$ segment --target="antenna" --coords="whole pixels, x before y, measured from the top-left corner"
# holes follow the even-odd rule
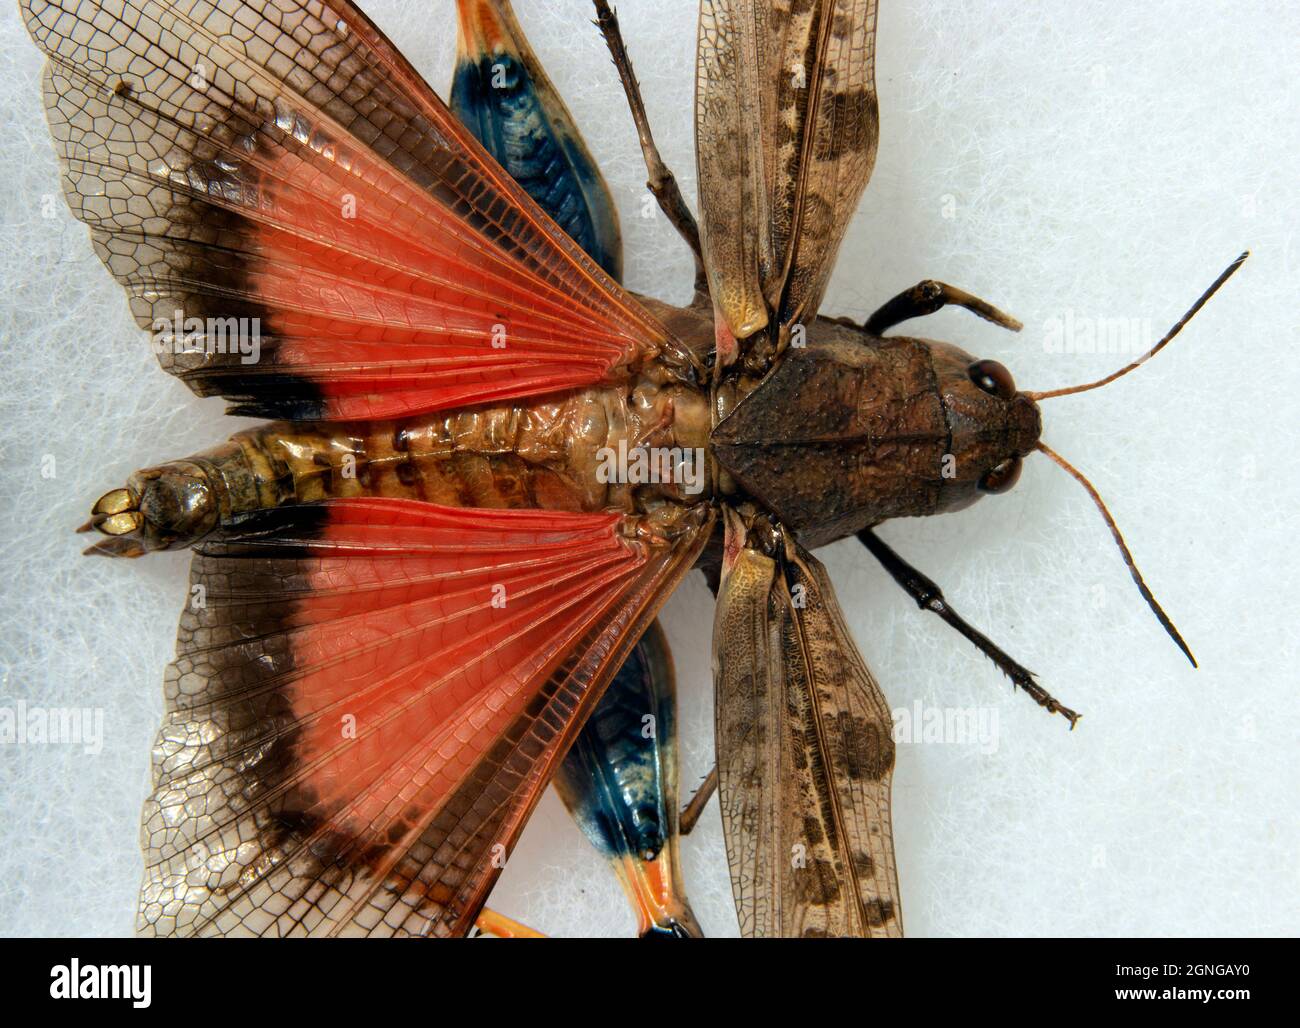
[[[1104,518],[1139,591],[1165,630],[1186,656],[1194,668],[1198,666],[1196,660],[1175,626],[1156,600],[1139,571],[1116,523],[1099,494],[1086,477],[1062,457],[1040,441],[1034,446],[1061,467],[1084,487]]]
[[[1156,345],[1132,363],[1101,379],[1087,384],[1040,392],[1024,392],[1023,395],[1036,402],[1049,398],[1079,393],[1101,387],[1131,372],[1151,358],[1170,342],[1226,281],[1230,278],[1249,256],[1249,251],[1245,251],[1230,264]]]

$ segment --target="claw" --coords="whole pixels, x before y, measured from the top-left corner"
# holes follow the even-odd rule
[[[1035,690],[1027,690],[1039,705],[1050,713],[1058,713],[1070,721],[1070,731],[1074,730],[1081,715],[1069,708],[1065,707],[1049,694],[1035,684]]]

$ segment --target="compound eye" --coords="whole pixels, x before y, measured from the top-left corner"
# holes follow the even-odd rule
[[[1022,459],[1016,455],[1005,460],[986,473],[978,484],[978,489],[983,492],[994,494],[1005,493],[1015,485],[1020,475],[1022,467]]]
[[[1003,400],[1011,400],[1016,394],[1016,388],[1010,372],[1000,362],[985,359],[972,363],[967,370],[971,380],[984,391]]]

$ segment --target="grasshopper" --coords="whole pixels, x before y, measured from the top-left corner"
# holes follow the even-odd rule
[[[836,252],[873,166],[879,132],[874,81],[875,3],[860,1],[703,0],[696,103],[698,226],[657,153],[612,9],[594,4],[637,122],[654,194],[698,257],[696,299],[683,309],[629,293],[601,265],[600,238],[577,242],[509,175],[356,6],[336,0],[156,4],[135,0],[23,0],[31,35],[50,56],[45,97],[70,202],[169,372],[240,413],[272,420],[206,452],[141,470],[93,506],[94,553],[115,557],[192,546],[192,603],[183,611],[143,828],[147,867],[138,926],[149,934],[459,935],[469,931],[530,812],[667,597],[691,568],[701,567],[717,595],[714,648],[719,793],[739,923],[745,935],[899,936],[903,928],[888,812],[894,751],[888,707],[848,632],[815,547],[856,535],[921,606],[942,616],[1046,710],[1077,720],[1023,668],[952,610],[935,584],[887,548],[872,530],[887,519],[955,511],[1014,486],[1024,457],[1040,451],[1084,483],[1106,519],[1143,597],[1179,647],[1192,654],[1146,586],[1095,490],[1041,439],[1040,400],[1100,386],[1134,369],[1165,345],[1245,258],[1234,262],[1155,348],[1102,381],[1056,390],[1022,392],[1002,365],[940,342],[886,334],[902,322],[954,304],[1013,330],[1015,320],[965,291],[929,280],[887,302],[862,326],[818,314]]]

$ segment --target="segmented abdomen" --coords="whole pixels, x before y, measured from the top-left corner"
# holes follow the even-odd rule
[[[408,419],[358,423],[276,422],[235,435],[229,446],[204,456],[221,478],[229,498],[229,513],[341,497],[372,496],[409,498],[453,506],[500,508],[538,508],[591,511],[621,505],[609,486],[597,480],[597,450],[627,430],[626,403],[618,389],[590,389],[542,403],[462,410]]]

